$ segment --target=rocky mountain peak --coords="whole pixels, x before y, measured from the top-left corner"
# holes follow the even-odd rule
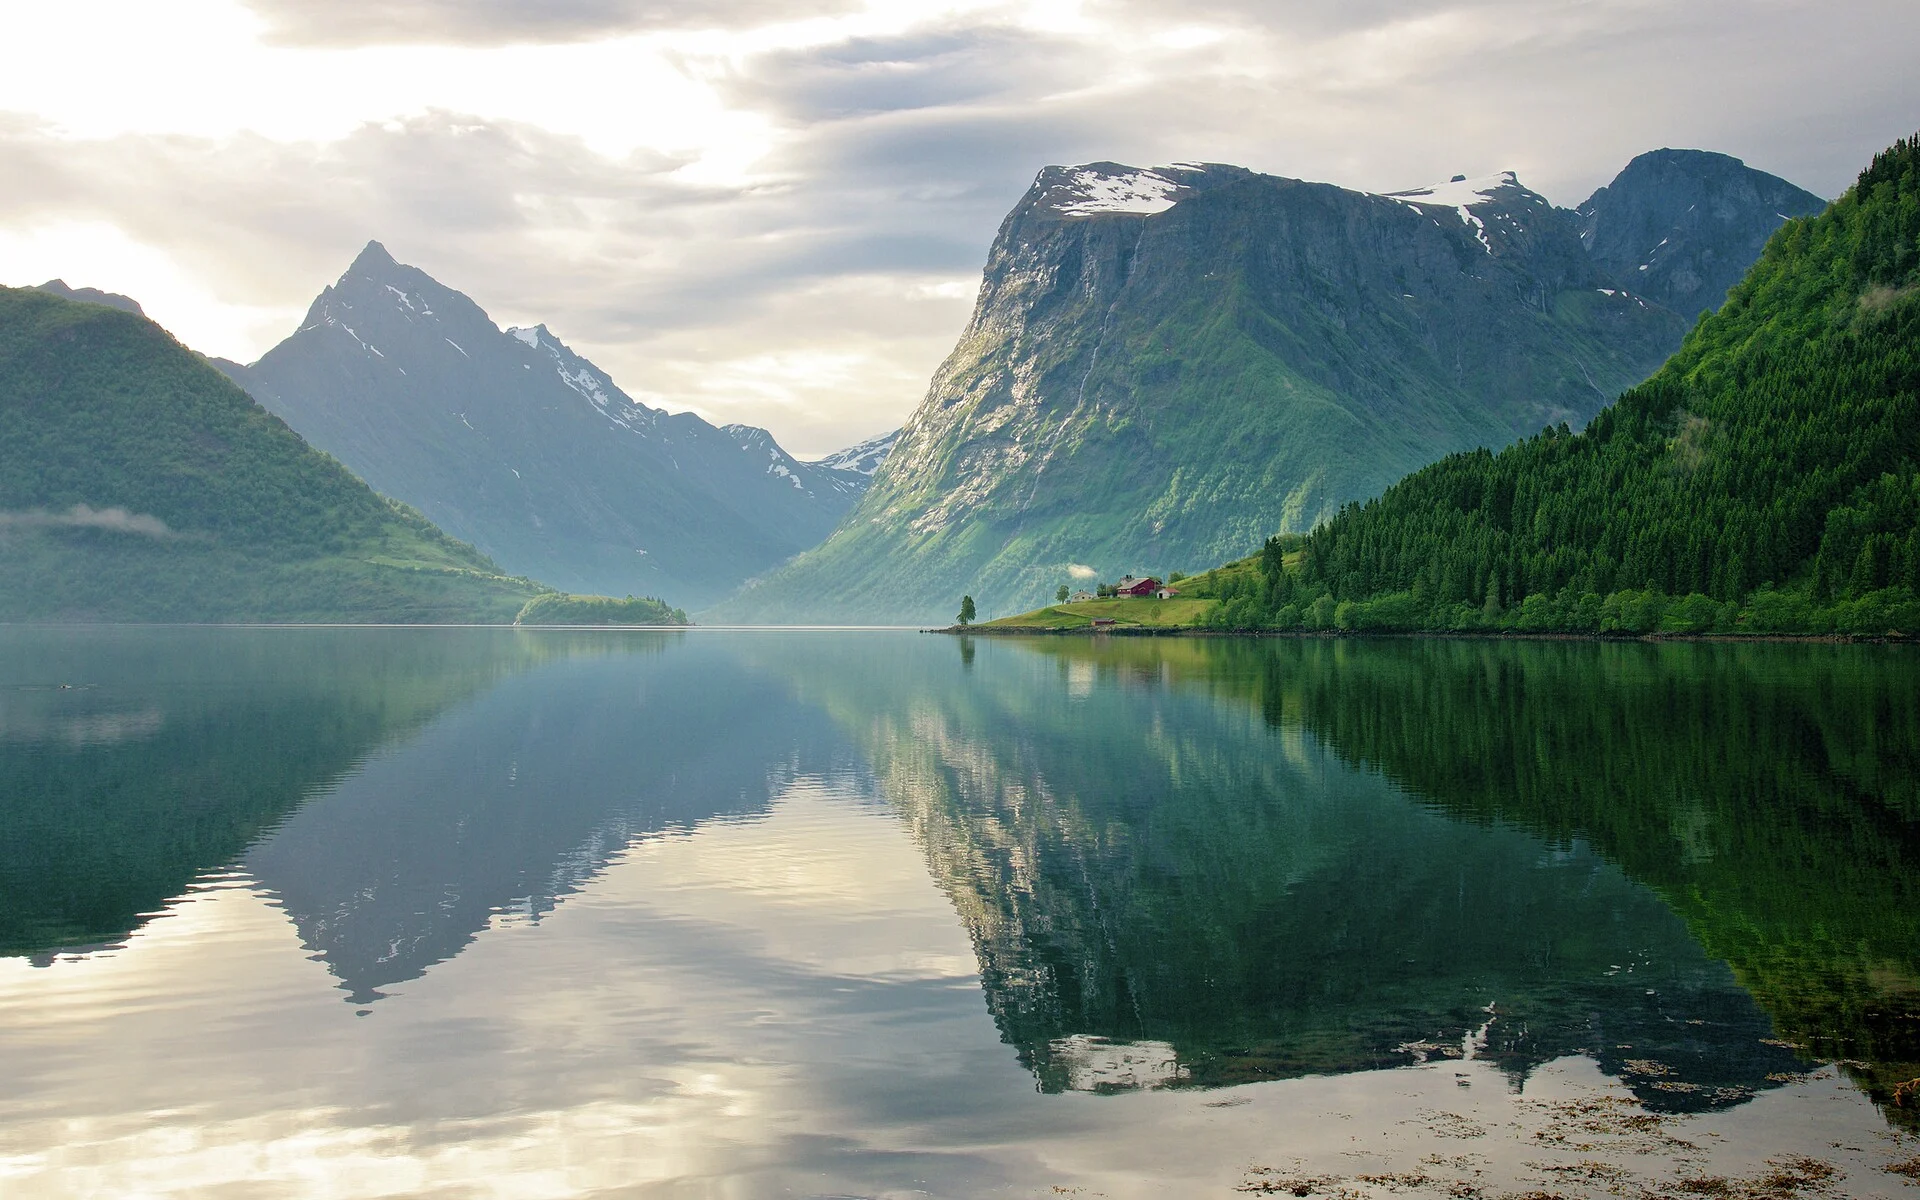
[[[346,275],[375,275],[401,266],[379,240],[370,240],[349,266]]]
[[[1718,305],[1759,253],[1772,233],[1788,220],[1821,212],[1825,200],[1728,155],[1698,150],[1665,148],[1638,155],[1608,184],[1577,208],[1582,243],[1593,261],[1625,287],[1687,316]]]
[[[369,483],[489,550],[506,568],[573,591],[662,595],[692,606],[716,599],[736,584],[820,540],[865,486],[865,477],[797,463],[763,430],[722,431],[692,413],[668,414],[635,402],[604,372],[542,325],[502,330],[472,299],[371,243],[315,301],[303,326],[251,368],[224,368],[312,444],[332,454]]]

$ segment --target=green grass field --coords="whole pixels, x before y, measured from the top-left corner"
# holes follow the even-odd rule
[[[1006,627],[1060,629],[1089,627],[1096,618],[1112,618],[1117,626],[1165,628],[1198,625],[1213,601],[1207,597],[1189,598],[1185,596],[1165,601],[1147,598],[1105,599],[1051,606],[1031,612],[985,623],[985,627]]]

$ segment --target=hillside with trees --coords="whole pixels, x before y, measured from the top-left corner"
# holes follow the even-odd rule
[[[337,462],[315,450],[202,358],[137,314],[34,290],[0,288],[0,524],[0,620],[510,622],[529,600],[550,590],[529,580],[505,577],[486,556],[443,533],[416,512],[376,494]]]
[[[1576,435],[1561,424],[1498,453],[1480,450],[1453,455],[1402,480],[1372,502],[1347,506],[1303,539],[1278,540],[1220,575],[1213,621],[1221,625],[1399,630],[1852,634],[1920,632],[1920,165],[1920,137],[1882,152],[1826,213],[1785,225],[1719,311],[1702,318],[1670,361],[1647,382],[1628,391]]]

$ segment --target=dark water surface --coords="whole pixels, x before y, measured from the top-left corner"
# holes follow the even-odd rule
[[[0,630],[0,1195],[268,1196],[1285,1195],[1920,1195],[1920,1102],[1898,1086],[1920,1075],[1920,655],[1899,647],[1276,640],[960,639],[885,632],[152,629]]]

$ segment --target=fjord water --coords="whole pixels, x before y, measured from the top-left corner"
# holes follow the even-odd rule
[[[883,632],[216,629],[5,630],[0,636],[0,1186],[5,1195],[940,1195],[1330,1193],[1388,1185],[1410,1194],[1594,1193],[1786,1173],[1854,1195],[1900,1195],[1912,1185],[1886,1169],[1920,1154],[1896,1085],[1920,1073],[1920,663],[1903,647],[1187,639],[956,639]]]

